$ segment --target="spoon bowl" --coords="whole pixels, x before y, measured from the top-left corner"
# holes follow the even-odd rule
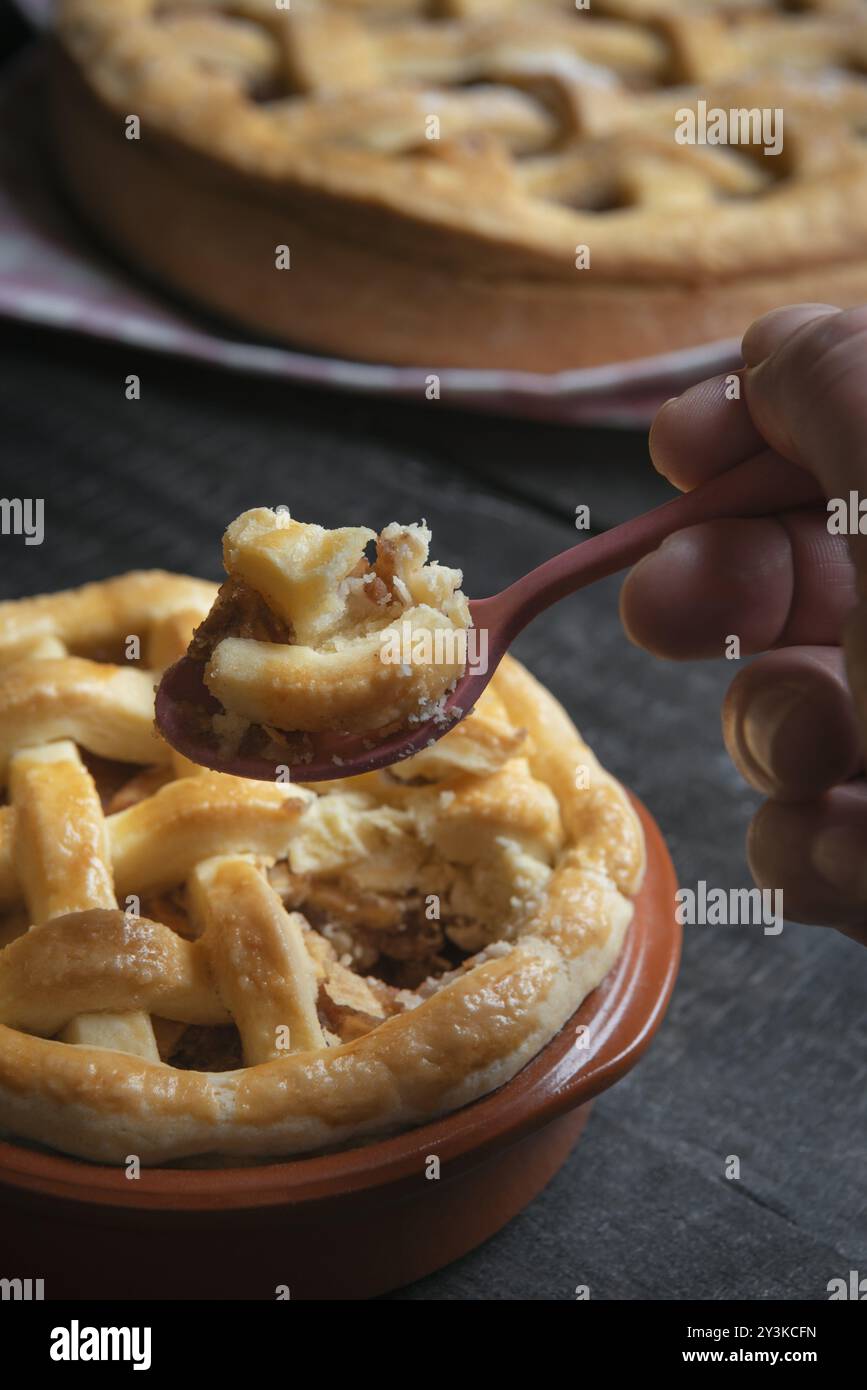
[[[310,758],[289,763],[282,757],[227,752],[206,730],[206,719],[192,720],[191,711],[208,717],[223,710],[204,682],[205,662],[184,657],[165,671],[156,695],[156,722],[167,743],[192,761],[209,769],[256,780],[313,782],[372,772],[406,759],[439,740],[473,708],[492,677],[506,648],[502,648],[492,662],[490,649],[484,671],[468,671],[445,698],[435,718],[401,729],[377,741],[375,731],[368,734],[315,733],[305,735]],[[484,626],[484,611],[491,600],[481,600],[469,603],[474,627]]]

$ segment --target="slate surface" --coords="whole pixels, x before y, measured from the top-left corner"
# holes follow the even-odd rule
[[[600,528],[662,499],[665,489],[649,471],[644,438],[449,415],[441,404],[395,405],[288,390],[283,385],[222,376],[148,355],[5,327],[0,330],[1,495],[46,498],[46,543],[29,549],[16,537],[0,537],[2,596],[49,590],[138,566],[160,565],[217,577],[219,534],[229,518],[253,504],[286,502],[297,516],[331,524],[426,517],[434,529],[436,558],[463,566],[470,594],[491,592],[575,540],[574,506],[587,501]],[[747,927],[687,927],[683,968],[670,1013],[649,1055],[630,1076],[598,1101],[584,1138],[563,1171],[533,1205],[483,1248],[393,1297],[426,1300],[569,1300],[584,1282],[595,1299],[825,1297],[828,1279],[867,1268],[865,1129],[867,1057],[864,993],[867,953],[831,931],[791,926],[776,938]],[[746,886],[743,832],[757,799],[740,783],[722,751],[717,708],[732,665],[665,665],[629,647],[617,622],[617,582],[610,581],[544,614],[520,640],[516,652],[564,701],[604,762],[646,801],[663,826],[683,885]],[[126,402],[122,385],[129,371],[141,375],[142,399]],[[726,1156],[740,1156],[741,1180],[724,1178]]]

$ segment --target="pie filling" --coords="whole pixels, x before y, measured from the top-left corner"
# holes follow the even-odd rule
[[[487,690],[472,717],[438,743],[390,771],[330,783],[310,798],[283,859],[256,856],[257,865],[288,911],[300,915],[304,942],[316,982],[316,1010],[326,1045],[351,1042],[393,1016],[411,1010],[460,973],[506,950],[542,897],[564,838],[558,805],[549,789],[529,774],[527,733],[512,726],[494,690]],[[151,1019],[161,1060],[181,1069],[227,1071],[245,1064],[237,1027],[184,1024],[156,1016]],[[106,817],[128,811],[157,794],[174,780],[168,767],[138,768],[86,753],[82,757],[95,782]],[[180,883],[163,892],[141,897],[141,918],[162,924],[189,941],[200,934],[188,906],[188,886]],[[251,631],[271,621],[244,597],[244,608]],[[26,925],[9,918],[0,923],[0,939],[14,939]],[[219,600],[193,642],[208,643],[207,625],[222,611]],[[479,797],[481,778],[487,782],[486,795]],[[520,801],[519,816],[509,798]]]
[[[218,714],[198,714],[198,727],[231,754],[273,753],[290,762],[310,759],[308,735],[325,733],[385,735],[436,716],[466,668],[470,610],[461,588],[462,572],[428,561],[430,533],[425,524],[390,524],[379,534],[357,527],[330,530],[293,520],[288,513],[260,508],[243,513],[225,532],[223,554],[227,577],[207,618],[195,631],[187,655],[204,664],[204,683],[221,708]],[[373,543],[377,552],[371,561],[365,552]]]

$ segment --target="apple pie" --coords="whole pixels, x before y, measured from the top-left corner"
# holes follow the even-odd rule
[[[867,16],[863,0],[526,0],[199,0],[60,0],[53,80],[57,163],[75,202],[113,247],[164,285],[262,335],[343,357],[401,364],[555,371],[649,355],[738,334],[758,313],[797,299],[850,304],[867,299]]]
[[[100,1162],[257,1161],[357,1144],[461,1107],[505,1083],[539,1052],[610,969],[620,950],[645,868],[642,830],[625,792],[599,765],[555,700],[516,662],[506,658],[475,712],[437,743],[393,770],[309,787],[247,780],[201,769],[172,751],[154,730],[154,686],[161,670],[179,658],[215,603],[215,585],[155,571],[130,574],[75,590],[0,604],[0,758],[7,796],[0,810],[0,1127],[4,1136]]]
[[[205,663],[204,681],[223,710],[212,717],[213,731],[221,746],[238,748],[249,739],[297,732],[386,733],[435,717],[466,667],[469,606],[460,588],[462,573],[428,561],[430,533],[426,525],[388,525],[378,536],[366,527],[331,529],[294,520],[287,511],[258,508],[243,513],[227,528],[222,545],[227,578],[206,621],[195,631],[188,655]],[[373,563],[365,555],[370,545],[377,549]]]

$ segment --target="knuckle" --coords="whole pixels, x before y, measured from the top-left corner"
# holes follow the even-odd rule
[[[867,375],[867,305],[858,309],[835,315],[827,316],[810,323],[792,337],[782,350],[781,357],[790,359],[788,365],[796,370],[798,377],[822,392],[832,392],[847,375],[850,369],[855,368]]]

